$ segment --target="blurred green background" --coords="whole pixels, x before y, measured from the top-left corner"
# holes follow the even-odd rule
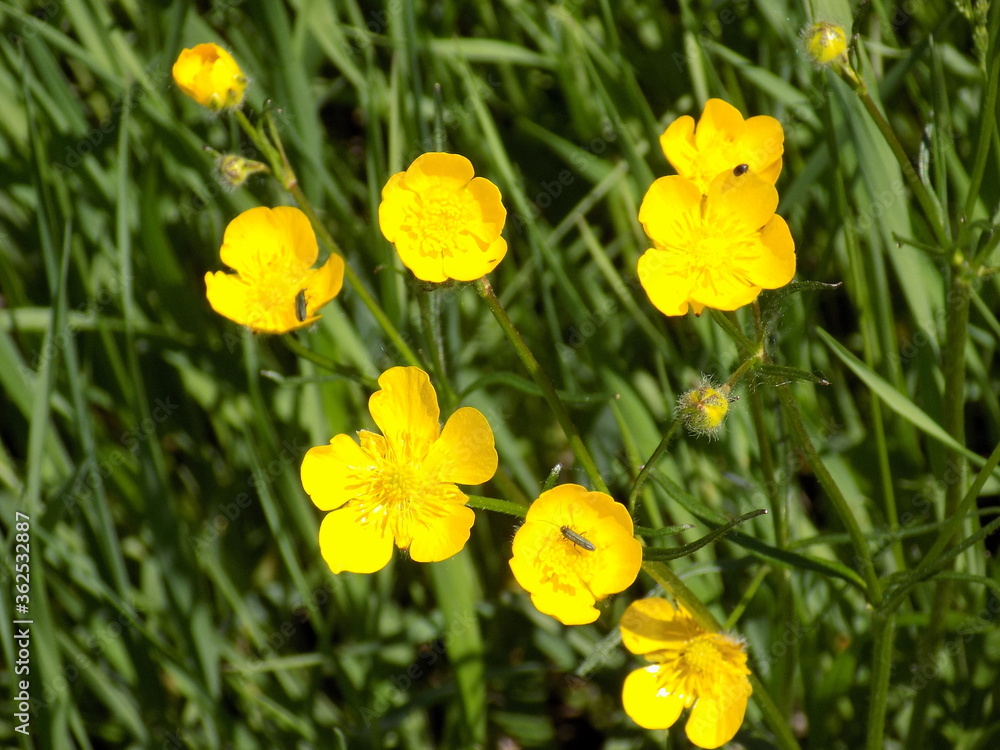
[[[950,223],[960,217],[983,124],[986,70],[997,54],[999,12],[969,2],[827,3],[608,0],[131,2],[50,0],[0,4],[0,522],[5,535],[0,604],[2,741],[9,747],[76,748],[688,747],[681,722],[670,732],[642,732],[620,709],[621,682],[640,662],[615,643],[616,624],[628,602],[653,588],[644,574],[590,626],[567,628],[535,611],[508,571],[513,519],[479,511],[471,540],[458,559],[427,567],[399,557],[380,574],[331,576],[317,549],[319,519],[297,478],[302,454],[336,434],[371,427],[365,386],[297,359],[275,338],[253,336],[212,312],[204,297],[204,273],[222,269],[217,252],[228,221],[248,207],[291,203],[277,184],[260,176],[236,192],[221,187],[205,147],[257,156],[232,121],[189,102],[173,85],[169,69],[181,48],[212,40],[229,49],[249,77],[247,114],[271,107],[299,179],[353,266],[414,349],[427,350],[415,300],[424,291],[403,268],[376,226],[379,193],[388,176],[434,146],[434,84],[439,83],[447,144],[499,186],[507,206],[510,253],[490,279],[516,324],[560,388],[613,493],[621,500],[668,425],[674,400],[706,374],[723,381],[740,363],[739,352],[709,316],[666,319],[651,306],[635,277],[636,260],[649,246],[635,215],[654,177],[672,173],[656,142],[666,124],[714,96],[781,121],[786,135],[780,209],[796,238],[799,279],[844,284],[763,301],[775,317],[769,349],[776,362],[819,374],[830,383],[787,382],[824,459],[847,495],[885,580],[917,563],[939,532],[955,460],[920,419],[941,423],[947,260],[920,248],[935,242],[889,151],[850,88],[803,53],[799,31],[817,18],[857,27],[862,74]],[[760,381],[760,412],[751,410],[743,387],[720,441],[678,438],[658,467],[671,482],[650,482],[635,520],[644,525],[694,523],[681,542],[702,537],[716,520],[779,503],[787,510],[789,543],[781,558],[768,516],[671,566],[713,611],[747,639],[753,667],[804,748],[857,748],[863,744],[872,658],[871,613],[849,576],[858,568],[845,534],[780,416],[775,388]],[[996,543],[992,537],[961,554],[956,570],[986,580],[958,579],[942,602],[930,581],[914,589],[900,608],[888,702],[886,748],[989,748],[1000,742],[1000,646]],[[439,289],[448,372],[463,401],[486,413],[496,434],[501,469],[480,494],[528,503],[554,464],[564,463],[561,480],[587,484],[553,418],[473,288],[459,285]],[[998,283],[989,275],[975,284],[966,356],[965,435],[970,452],[986,457],[1000,440]],[[356,296],[347,288],[300,341],[370,377],[403,362]],[[14,581],[15,511],[31,517],[31,736],[14,733]],[[993,119],[987,168],[969,221],[997,224],[1000,141]],[[774,737],[753,702],[734,745],[772,748]],[[990,478],[977,501],[982,524],[998,515],[1000,484]],[[774,472],[763,472],[758,427],[769,436]],[[463,582],[447,602],[440,581]],[[873,395],[873,375],[895,395]],[[844,365],[853,355],[868,380]]]

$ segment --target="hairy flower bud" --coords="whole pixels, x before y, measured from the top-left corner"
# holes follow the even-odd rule
[[[722,428],[729,406],[728,388],[724,386],[716,386],[706,379],[700,386],[681,395],[678,399],[675,414],[692,434],[708,436],[710,438],[717,437]]]
[[[843,58],[846,54],[848,44],[846,32],[841,26],[827,22],[817,22],[806,29],[803,34],[805,49],[814,62],[819,65],[827,65]]]

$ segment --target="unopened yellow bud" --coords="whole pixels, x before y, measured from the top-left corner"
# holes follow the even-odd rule
[[[728,411],[730,400],[728,396],[728,390],[725,386],[717,387],[705,380],[699,387],[683,394],[678,398],[675,414],[692,434],[716,437],[721,430]]]
[[[269,167],[263,163],[232,154],[225,154],[220,156],[217,162],[217,167],[220,178],[226,185],[235,188],[239,187],[245,182],[247,178],[254,174],[267,171]]]
[[[843,27],[827,22],[817,22],[804,31],[804,40],[806,51],[815,63],[819,65],[827,65],[845,56],[848,44],[847,36]]]

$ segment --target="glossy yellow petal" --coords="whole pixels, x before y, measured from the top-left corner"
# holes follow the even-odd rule
[[[426,189],[442,186],[454,190],[462,189],[474,178],[474,169],[471,162],[465,157],[459,154],[439,152],[430,152],[417,157],[406,171],[405,180],[407,188],[419,194]]]
[[[490,181],[481,177],[476,177],[469,182],[468,189],[474,200],[475,221],[470,222],[469,231],[484,243],[491,244],[498,238],[504,226],[507,212],[502,202],[501,194],[498,187]]]
[[[454,487],[455,502],[445,506],[442,511],[432,516],[428,515],[425,523],[415,524],[409,550],[410,557],[417,562],[435,562],[447,559],[458,553],[464,547],[470,536],[470,531],[475,519],[473,510],[458,503],[458,498],[465,497]]]
[[[624,710],[638,725],[648,729],[667,729],[676,722],[685,706],[684,701],[673,694],[660,689],[660,675],[661,669],[657,664],[631,672],[625,679],[622,696]]]
[[[693,117],[685,115],[674,120],[666,129],[659,140],[664,155],[678,173],[683,176],[695,174],[698,154],[694,136],[695,128],[695,121]]]
[[[684,239],[690,234],[693,223],[699,220],[702,200],[702,193],[694,183],[680,176],[670,176],[660,178],[653,182],[642,201],[638,217],[646,232],[654,241],[663,246],[671,246]]]
[[[707,100],[697,126],[695,137],[699,151],[704,152],[723,147],[726,143],[735,141],[743,134],[744,124],[744,119],[739,111],[734,106],[723,100],[716,98]]]
[[[383,568],[391,560],[393,549],[393,537],[380,517],[363,516],[352,503],[345,507],[327,514],[320,527],[319,542],[321,553],[333,573],[346,571],[360,573],[373,573]]]
[[[363,494],[371,482],[373,473],[378,469],[378,463],[372,455],[366,452],[346,434],[340,434],[333,438],[329,445],[313,447],[306,453],[300,469],[301,481],[306,492],[320,510],[332,510]]]
[[[743,721],[748,701],[752,691],[748,680],[744,675],[735,680],[725,680],[720,682],[718,695],[711,698],[700,696],[694,705],[686,725],[686,733],[691,742],[699,747],[709,749],[717,748],[730,741],[735,735]]]
[[[307,307],[307,315],[314,316],[317,311],[335,298],[342,288],[345,264],[342,257],[334,253],[327,260],[322,267],[308,270],[304,277],[304,287],[306,291]]]
[[[738,177],[728,172],[720,175],[712,182],[706,200],[705,224],[709,226],[725,226],[734,228],[734,233],[740,229],[747,231],[759,230],[771,219],[778,204],[778,194],[773,186],[751,172]]]
[[[696,302],[704,307],[727,311],[735,310],[750,303],[758,297],[761,291],[761,286],[749,285],[741,276],[733,274],[731,269],[724,269],[712,275],[704,274],[699,285],[692,289],[691,296],[692,303]]]
[[[230,222],[225,232],[220,257],[225,264],[243,275],[255,277],[264,275],[276,267],[301,276],[318,258],[317,240],[308,219],[298,208],[281,206],[276,208],[258,207],[245,211]]]
[[[439,408],[435,390],[431,384],[427,373],[415,367],[394,367],[382,374],[378,381],[381,389],[372,395],[369,401],[369,411],[386,438],[390,449],[401,460],[422,461],[428,454],[433,443],[439,437]]]
[[[391,176],[382,190],[382,200],[379,206],[378,213],[380,230],[388,241],[393,243],[397,242],[402,226],[406,219],[407,209],[411,210],[418,201],[417,195],[411,191],[404,189],[403,184],[405,172],[398,172]]]
[[[571,595],[565,595],[548,591],[543,591],[539,593],[531,593],[531,599],[533,604],[538,611],[553,617],[565,625],[580,625],[592,623],[598,619],[600,612],[594,605],[594,598],[584,599]]]
[[[639,655],[666,649],[679,649],[689,640],[704,633],[685,610],[676,608],[667,600],[660,597],[650,597],[632,602],[623,615],[620,623],[623,645],[631,652]]]
[[[238,275],[219,272],[207,272],[205,276],[206,290],[206,296],[212,308],[218,313],[240,324],[248,325],[249,317],[246,313],[250,306],[248,302],[251,294],[250,287]]]
[[[781,124],[777,119],[764,115],[747,118],[742,139],[745,148],[746,160],[751,172],[773,185],[777,180],[782,168],[782,161],[784,136]],[[743,154],[737,154],[738,159]]]
[[[640,258],[638,264],[638,275],[640,282],[654,306],[667,316],[683,315],[688,311],[689,299],[696,279],[692,275],[678,271],[676,263],[666,251],[655,249],[649,249]]]
[[[782,217],[775,215],[763,228],[760,235],[760,248],[751,258],[739,258],[737,265],[756,284],[767,289],[776,289],[790,282],[795,275],[796,261],[794,241],[787,224]]]
[[[438,477],[440,481],[466,485],[477,485],[489,481],[495,473],[498,465],[498,457],[495,449],[493,432],[484,415],[474,408],[464,407],[457,410],[447,421],[439,437],[434,443],[424,463],[425,470],[432,475]]]
[[[462,281],[473,281],[491,272],[505,256],[507,251],[507,242],[501,237],[496,239],[493,243],[484,246],[480,241],[470,235],[457,238],[457,245],[460,251],[453,255],[445,255],[442,259],[441,267],[444,277]]]

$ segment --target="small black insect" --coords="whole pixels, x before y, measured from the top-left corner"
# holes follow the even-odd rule
[[[583,549],[589,551],[595,551],[596,547],[593,543],[581,535],[574,531],[568,526],[562,526],[560,530],[565,538],[571,541]]]
[[[305,290],[303,289],[298,292],[295,298],[295,313],[299,322],[305,321],[307,314],[307,305],[306,301]]]
[[[746,174],[749,170],[749,165],[744,163],[736,166],[733,170],[733,175],[738,177]]]

